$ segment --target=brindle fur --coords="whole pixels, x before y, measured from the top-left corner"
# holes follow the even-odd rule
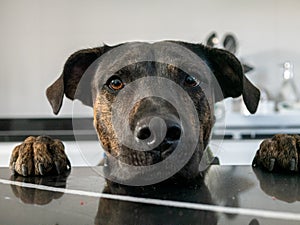
[[[94,122],[100,140],[104,149],[119,160],[131,165],[142,166],[151,165],[162,159],[154,153],[150,151],[136,151],[121,145],[116,135],[112,125],[112,110],[111,106],[117,94],[118,93],[113,93],[105,86],[97,97],[94,106],[94,113],[95,117]],[[189,163],[181,171],[185,177],[192,177],[196,176],[196,170],[202,157],[203,150],[207,146],[211,131],[212,125],[214,122],[208,100],[202,90],[193,91],[193,89],[186,88],[186,90],[190,95],[198,112],[198,119],[200,122],[202,128],[199,133],[199,142],[196,150]],[[151,98],[144,99],[136,104],[129,116],[129,124],[132,128],[136,126],[136,122],[142,117],[146,117],[150,113],[157,116],[170,115],[176,116],[176,110],[171,104],[159,99],[153,97]],[[148,73],[149,76],[154,76],[156,72],[153,68],[159,68],[160,76],[166,77],[172,80],[178,80],[178,71],[177,71],[169,65],[163,65],[159,63],[148,62],[146,63],[140,63],[134,66],[134,68],[126,68],[125,71],[131,71],[134,75],[136,79],[139,78],[138,74],[143,74]],[[186,116],[190,119],[192,118],[188,111]],[[128,96],[128,101],[131,101],[132,96]],[[125,82],[128,83],[128,82],[125,77]]]
[[[51,174],[56,173],[60,174],[65,171],[69,169],[71,165],[64,151],[64,145],[60,140],[51,138],[46,136],[40,136],[36,137],[30,136],[21,144],[15,147],[12,153],[10,161],[10,168],[13,172],[24,176],[39,175]]]
[[[299,162],[300,140],[300,136],[295,134],[276,134],[271,139],[267,139],[262,142],[257,152],[253,161],[253,166],[260,166],[270,171],[280,171],[299,172]]]
[[[107,85],[99,86],[99,77],[94,76],[93,72],[88,73],[84,81],[86,85],[82,86],[77,84],[89,66],[99,57],[117,46],[106,46],[81,50],[71,55],[65,64],[62,75],[47,90],[47,96],[55,114],[58,113],[61,107],[64,95],[72,100],[76,98],[80,100],[85,104],[93,107],[94,111],[94,125],[101,143],[105,151],[114,157],[128,164],[135,165],[151,165],[164,158],[150,151],[136,151],[123,146],[119,141],[113,128],[112,119],[112,104],[118,93],[111,90]],[[214,105],[213,98],[207,98],[202,87],[192,88],[185,87],[182,83],[185,73],[175,66],[168,64],[160,63],[152,61],[136,63],[134,57],[131,58],[132,62],[125,67],[115,72],[124,82],[128,84],[137,79],[146,76],[160,76],[173,81],[179,85],[187,92],[193,103],[198,113],[198,119],[200,124],[199,139],[196,149],[190,160],[177,175],[180,177],[191,178],[196,177],[199,172],[198,167],[204,151],[208,144],[212,127],[214,123],[213,110],[210,106]],[[181,42],[173,42],[186,48],[193,52],[203,60],[214,74],[222,90],[222,95],[216,92],[216,101],[220,101],[225,97],[237,97],[242,95],[248,109],[252,114],[256,111],[260,95],[258,89],[252,85],[244,75],[242,66],[235,56],[226,51],[218,49],[206,47],[200,44],[196,44]],[[173,107],[165,101],[162,101],[154,97],[138,102],[130,112],[129,121],[130,127],[134,128],[138,120],[151,112],[159,116],[169,114],[174,118],[178,117]],[[17,168],[16,172],[22,174],[21,168],[23,164],[28,165],[30,173],[24,175],[40,174],[38,171],[33,172],[31,162],[36,165],[36,160],[32,151],[32,142],[28,148],[25,140],[21,147],[18,147],[13,151],[11,166]],[[133,48],[131,51],[126,52],[127,56],[138,55]],[[39,158],[48,161],[48,154],[42,153]],[[28,152],[28,156],[20,155],[20,148],[24,151]],[[185,116],[189,119],[192,119],[191,112],[187,112]],[[184,101],[184,96],[178,96],[182,101]],[[45,145],[41,145],[40,149],[45,149]],[[131,96],[128,96],[128,101],[131,101]],[[54,153],[50,158],[56,157]],[[124,102],[124,107],[129,103]],[[49,163],[49,168],[43,172],[47,171],[51,167]]]

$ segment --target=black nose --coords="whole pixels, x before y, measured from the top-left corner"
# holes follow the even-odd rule
[[[181,134],[181,130],[180,126],[176,124],[177,125],[173,125],[169,127],[168,127],[166,135],[166,138],[164,138],[168,141],[176,141],[180,139]]]
[[[138,128],[137,134],[136,134],[138,139],[143,140],[145,140],[151,136],[151,132],[149,127],[140,127],[142,128]]]
[[[181,129],[179,125],[174,123],[170,124],[166,124],[167,126],[167,131],[164,139],[167,141],[171,142],[173,141],[177,141],[180,139],[181,133]],[[144,126],[142,127],[138,127],[137,130],[136,137],[141,140],[145,140],[149,138],[151,135],[151,131],[149,127],[150,126]]]

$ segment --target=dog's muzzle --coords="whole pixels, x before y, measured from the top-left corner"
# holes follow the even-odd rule
[[[145,144],[150,148],[152,152],[155,152],[159,154],[161,159],[164,159],[174,151],[180,140],[182,129],[180,123],[175,118],[159,117],[152,116],[154,117],[148,117],[140,119],[137,123],[134,134],[137,142]]]

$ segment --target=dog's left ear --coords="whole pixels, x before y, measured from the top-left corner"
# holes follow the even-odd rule
[[[244,74],[243,67],[239,61],[234,55],[227,51],[221,49],[204,47],[205,49],[205,55],[208,60],[209,65],[215,75],[219,85],[221,86],[223,96],[216,96],[216,100],[219,101],[223,99],[223,98],[232,97],[234,98],[242,95],[245,104],[248,110],[252,114],[256,112],[258,105],[260,97],[260,92],[247,78]]]

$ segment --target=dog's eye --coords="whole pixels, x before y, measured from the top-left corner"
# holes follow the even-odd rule
[[[185,78],[184,83],[185,85],[190,87],[194,87],[198,85],[199,85],[199,81],[195,78],[189,75],[188,74]]]
[[[111,89],[116,91],[122,89],[124,87],[124,83],[122,81],[119,77],[113,77],[108,81],[108,85]]]

